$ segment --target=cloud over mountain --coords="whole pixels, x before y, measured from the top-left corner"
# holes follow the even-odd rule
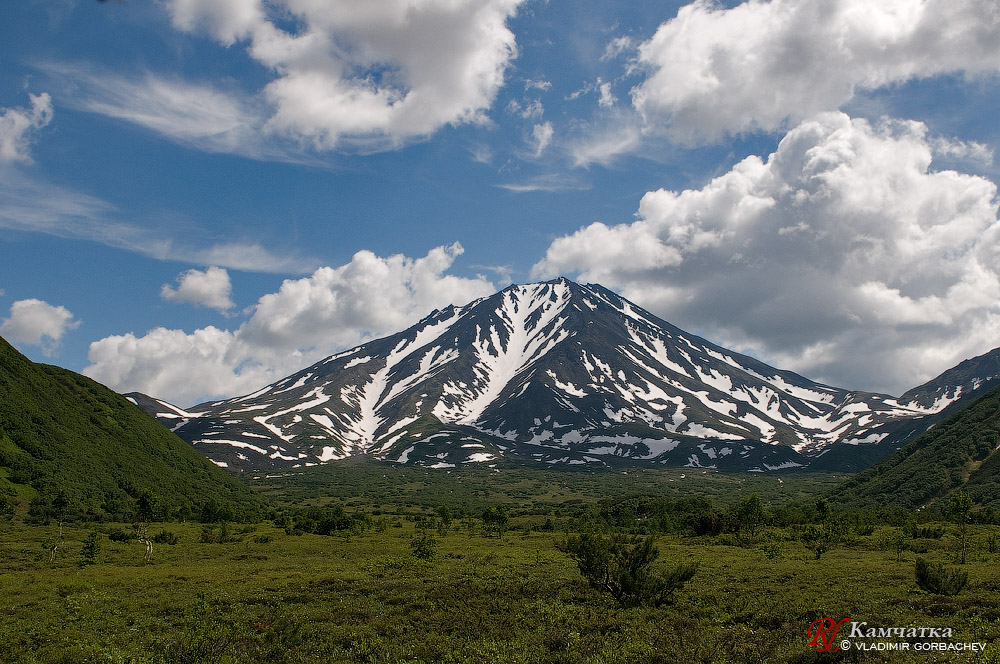
[[[766,160],[751,155],[700,189],[650,191],[641,199],[636,222],[611,226],[597,222],[553,241],[533,272],[538,276],[570,274],[608,286],[676,324],[703,332],[724,343],[827,382],[898,393],[994,343],[1000,312],[1000,235],[995,184],[981,177],[931,168],[935,149],[943,144],[917,122],[888,121],[875,125],[834,112],[808,119],[790,131]]]
[[[368,251],[357,252],[349,263],[336,267],[322,267],[306,278],[285,280],[277,292],[261,296],[251,317],[233,332],[210,326],[190,332],[157,328],[140,337],[132,333],[107,337],[91,343],[85,374],[120,391],[141,391],[184,404],[209,396],[228,396],[248,392],[333,352],[409,326],[430,311],[456,302],[462,303],[494,293],[494,286],[483,278],[462,278],[447,273],[463,248],[457,243],[432,249],[426,256],[414,259],[399,254],[382,258]],[[190,376],[199,375],[199,384],[192,384]],[[195,270],[199,279],[206,274]]]

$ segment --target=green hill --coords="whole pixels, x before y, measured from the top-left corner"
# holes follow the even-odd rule
[[[927,505],[947,496],[953,491],[960,488],[971,496],[976,503],[994,508],[1000,508],[1000,456],[997,452],[1000,445],[1000,387],[993,389],[966,407],[939,422],[891,456],[839,485],[830,496],[831,501],[851,507],[870,507],[884,505],[896,505],[912,508]]]
[[[25,506],[30,500],[32,515],[43,517],[104,519],[129,517],[137,498],[147,492],[155,498],[161,510],[168,513],[192,512],[205,502],[231,506],[235,513],[260,510],[263,500],[235,478],[210,463],[202,455],[124,397],[83,376],[57,367],[33,363],[0,338],[0,508],[9,511],[11,505]]]

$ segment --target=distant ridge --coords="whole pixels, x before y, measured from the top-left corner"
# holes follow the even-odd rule
[[[851,391],[820,384],[721,347],[678,328],[603,287],[560,280],[511,286],[489,297],[434,312],[409,329],[338,354],[248,395],[184,409],[140,394],[129,396],[218,464],[240,471],[313,465],[356,456],[442,468],[504,460],[543,464],[653,464],[759,471],[807,467],[829,453],[846,465],[915,419],[938,413],[971,390],[976,376],[962,374],[969,386],[937,384],[899,399],[886,395]]]
[[[1000,387],[996,387],[970,404],[946,418],[883,461],[854,476],[836,488],[829,498],[834,502],[853,507],[865,507],[875,505],[897,505],[908,508],[922,507],[947,498],[953,491],[962,490],[970,494],[975,502],[1000,509],[1000,397]]]
[[[0,337],[0,486],[9,497],[34,498],[33,512],[44,515],[92,518],[128,518],[135,498],[148,491],[167,509],[193,509],[207,500],[230,504],[236,511],[258,509],[264,502],[246,486],[220,469],[124,397],[79,374],[55,367],[31,362]]]

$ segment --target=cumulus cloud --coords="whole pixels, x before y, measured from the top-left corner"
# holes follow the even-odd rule
[[[837,109],[859,90],[869,90],[913,79],[948,73],[976,74],[1000,71],[1000,17],[994,0],[895,0],[884,2],[861,0],[831,0],[813,3],[796,0],[752,0],[728,9],[708,0],[698,0],[680,9],[675,18],[661,25],[652,38],[639,46],[638,64],[651,70],[650,76],[633,90],[633,103],[650,128],[667,128],[673,138],[686,142],[714,140],[726,134],[781,128],[788,119],[794,122],[819,112]]]
[[[650,192],[642,198],[635,222],[613,226],[595,223],[554,241],[533,271],[538,278],[567,273],[614,288],[680,326],[814,378],[853,388],[902,392],[964,359],[998,346],[995,330],[1000,319],[1000,236],[995,184],[978,176],[930,169],[937,141],[921,123],[886,120],[875,126],[839,113],[825,113],[793,128],[766,161],[752,155],[700,189]]]
[[[142,391],[183,405],[207,396],[220,397],[249,392],[334,352],[406,328],[436,308],[463,303],[495,292],[494,285],[481,276],[473,279],[446,274],[463,248],[458,243],[433,249],[426,256],[414,259],[399,254],[382,258],[368,251],[357,252],[350,262],[337,268],[324,266],[305,278],[284,281],[279,290],[260,298],[251,317],[233,332],[210,327],[190,332],[158,328],[141,337],[131,334],[111,336],[92,343],[88,356],[91,363],[83,373],[120,391]],[[199,375],[199,381],[191,382],[190,375]]]
[[[231,309],[235,306],[231,298],[232,288],[228,272],[223,268],[212,266],[203,271],[192,269],[178,275],[176,288],[164,283],[161,289],[161,297],[167,300],[193,304],[225,312]]]
[[[106,337],[91,344],[88,357],[91,363],[82,373],[121,392],[138,391],[184,405],[208,395],[219,396],[250,391],[280,377],[274,370],[275,365],[264,365],[239,350],[232,332],[209,326],[190,333],[162,328],[156,328],[139,337],[132,333]],[[290,361],[288,369],[295,365]]]
[[[176,28],[186,31],[207,33],[225,46],[247,40],[249,56],[277,75],[263,88],[263,96],[274,109],[264,128],[326,150],[346,146],[376,150],[430,134],[444,125],[482,121],[503,82],[506,68],[516,53],[515,37],[505,24],[523,0],[469,0],[439,1],[388,0],[366,3],[334,3],[318,0],[282,0],[265,5],[259,0],[227,0],[218,3],[172,0],[167,5]]]
[[[52,355],[57,349],[60,341],[66,332],[79,326],[79,322],[68,309],[62,306],[55,306],[38,299],[26,299],[14,302],[10,309],[9,316],[0,323],[0,334],[14,344],[23,344],[41,347],[45,355]]]
[[[29,94],[31,108],[13,108],[1,109],[0,118],[0,163],[7,162],[31,162],[30,145],[33,132],[44,127],[50,123],[53,115],[51,99],[48,93],[42,93],[38,95]]]

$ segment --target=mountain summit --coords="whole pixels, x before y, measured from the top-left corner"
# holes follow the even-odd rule
[[[444,467],[509,458],[540,463],[655,463],[752,470],[764,470],[802,466],[834,445],[877,443],[906,421],[943,409],[950,399],[944,391],[903,402],[887,395],[848,391],[823,385],[725,349],[679,329],[604,288],[560,279],[542,283],[515,285],[464,306],[437,310],[406,331],[342,352],[249,395],[183,409],[138,394],[129,395],[221,466],[244,470],[315,464],[361,455],[389,461]]]

